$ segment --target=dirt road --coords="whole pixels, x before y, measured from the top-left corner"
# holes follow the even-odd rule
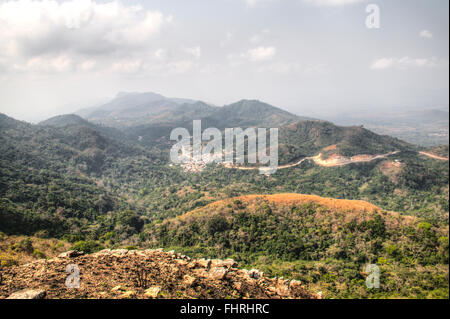
[[[337,155],[325,160],[322,159],[322,153],[316,156],[304,158],[296,163],[288,164],[279,166],[277,170],[290,168],[295,167],[300,165],[304,162],[308,160],[312,160],[316,164],[323,167],[335,167],[344,166],[352,164],[357,163],[371,162],[379,159],[383,159],[400,153],[400,151],[397,151],[378,155],[358,155],[351,157],[346,157]],[[448,161],[449,159],[425,152],[419,152],[419,154],[438,160]],[[241,167],[229,166],[229,168],[235,168],[241,170],[256,170],[260,167]]]
[[[278,170],[290,168],[295,167],[300,165],[304,162],[308,160],[314,161],[317,165],[325,167],[331,167],[344,166],[355,163],[371,162],[372,161],[385,158],[399,153],[399,151],[378,155],[358,155],[350,158],[346,157],[340,156],[325,160],[322,160],[322,153],[314,157],[308,157],[301,160],[295,163],[278,166]],[[228,167],[231,168],[235,168],[241,170],[255,170],[260,168],[258,167]]]
[[[449,161],[449,158],[441,157],[430,153],[424,152],[419,152],[419,154],[435,159],[439,160],[448,161]]]

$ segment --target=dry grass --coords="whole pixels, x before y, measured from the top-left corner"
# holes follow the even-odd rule
[[[231,198],[215,202],[203,207],[198,208],[192,211],[178,217],[174,219],[177,220],[187,221],[192,217],[200,215],[205,212],[222,208],[234,203],[236,201],[240,201],[247,204],[263,200],[280,205],[302,205],[310,203],[314,203],[325,207],[332,210],[336,210],[342,212],[357,212],[355,213],[363,212],[382,211],[379,207],[368,202],[356,200],[346,200],[330,198],[326,198],[315,195],[307,195],[290,193],[286,194],[264,195],[248,195]]]
[[[385,222],[388,228],[396,228],[400,225],[405,225],[413,226],[419,221],[416,217],[399,215],[399,213],[382,210],[380,207],[364,201],[356,200],[346,200],[320,197],[315,195],[291,194],[277,194],[273,195],[249,195],[226,199],[212,203],[204,207],[201,207],[178,217],[168,220],[171,227],[177,227],[183,224],[191,222],[200,218],[201,220],[208,219],[211,215],[220,214],[228,219],[234,211],[232,207],[239,201],[244,205],[248,213],[258,212],[261,208],[263,202],[277,206],[299,206],[309,204],[314,204],[318,206],[315,212],[316,218],[334,220],[338,224],[341,222],[349,222],[354,220],[360,222],[371,219],[375,214],[379,214]],[[287,212],[291,210],[279,209],[280,213]]]
[[[327,152],[328,151],[337,150],[337,145],[335,144],[330,146],[329,146],[323,149],[323,151]]]
[[[27,252],[17,248],[17,245],[28,237],[24,236],[9,236],[2,234],[0,236],[0,253],[2,261],[14,261],[19,264],[25,264],[45,257],[48,258],[52,258],[70,249],[71,244],[66,242],[55,239],[46,239],[35,237],[29,237],[31,239],[32,243],[33,251]]]

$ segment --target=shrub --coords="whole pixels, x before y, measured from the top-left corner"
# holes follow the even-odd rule
[[[18,263],[17,259],[13,256],[8,254],[0,254],[0,267],[10,267],[18,264]]]
[[[225,217],[219,216],[220,215],[215,215],[209,220],[207,225],[209,233],[212,235],[213,235],[218,232],[223,232],[229,228],[229,225]]]
[[[31,238],[25,238],[19,242],[12,245],[11,244],[11,248],[13,251],[20,252],[24,252],[30,254],[32,254],[34,250]]]
[[[43,252],[38,249],[35,249],[33,252],[33,257],[40,259],[45,259],[46,257],[46,256]]]
[[[86,253],[93,253],[97,251],[99,251],[104,248],[101,245],[94,241],[78,241],[73,245],[71,249],[74,250],[78,251],[82,251]]]

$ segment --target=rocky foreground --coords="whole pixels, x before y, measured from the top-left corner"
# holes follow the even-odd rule
[[[23,265],[6,268],[1,271],[0,298],[21,299],[146,299],[162,298],[171,299],[181,298],[220,299],[230,298],[235,299],[247,298],[256,299],[317,299],[321,296],[307,291],[299,281],[276,278],[269,279],[256,269],[250,271],[237,268],[237,263],[232,260],[197,260],[172,252],[166,252],[159,250],[130,251],[126,250],[105,250],[89,255],[78,252],[68,252],[50,260],[41,260]]]

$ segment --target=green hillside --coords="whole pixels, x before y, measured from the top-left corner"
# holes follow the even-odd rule
[[[436,297],[448,298],[448,227],[434,227],[422,220],[384,211],[368,203],[329,199],[293,194],[270,196],[245,196],[216,203],[159,224],[148,236],[155,239],[155,246],[171,247],[194,256],[233,258],[251,267],[264,270],[271,276],[283,276],[300,280],[309,287],[324,292],[326,297],[344,298],[405,297],[413,298]],[[375,263],[381,267],[381,290],[366,289],[363,265]]]

